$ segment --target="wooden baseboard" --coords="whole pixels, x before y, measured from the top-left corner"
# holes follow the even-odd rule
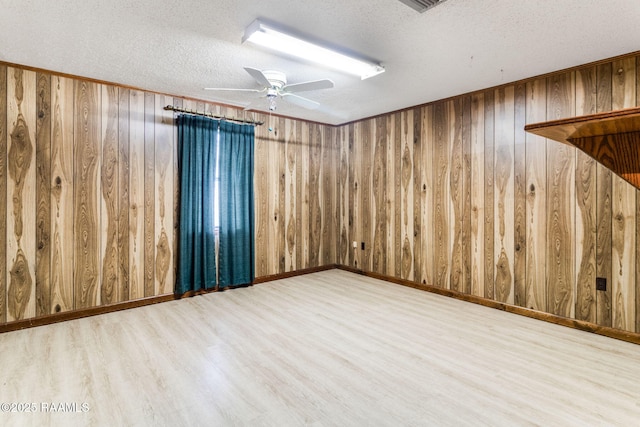
[[[258,277],[254,280],[253,284],[258,284],[297,276],[302,275],[323,271],[334,269],[340,267],[336,264],[329,264],[327,265],[302,269],[288,272],[265,276]]]
[[[337,268],[347,271],[385,281],[457,299],[516,314],[588,332],[609,337],[636,344],[640,344],[640,333],[636,333],[599,325],[589,322],[564,317],[513,305],[459,292],[414,282],[409,280],[402,279],[365,271],[342,265],[338,265]]]
[[[170,294],[140,299],[107,305],[76,310],[48,315],[22,320],[5,323],[0,325],[0,333],[8,332],[66,321],[140,307],[185,298],[226,290],[226,289],[206,289],[195,291],[190,291],[183,294]],[[295,271],[259,277],[254,280],[252,284],[258,284],[290,277],[312,273],[337,268],[336,264],[330,264],[325,266],[303,269]]]
[[[180,295],[167,294],[166,295],[151,297],[124,302],[89,308],[69,311],[11,322],[0,325],[0,333],[13,331],[71,320],[124,310],[154,304],[170,301],[181,298]]]
[[[309,268],[283,273],[259,277],[251,284],[258,284],[337,268],[354,273],[397,284],[453,298],[520,315],[624,341],[640,345],[640,334],[602,326],[589,322],[568,318],[483,298],[450,290],[362,270],[339,264],[330,264],[324,266]],[[180,295],[172,294],[146,298],[102,306],[48,315],[34,318],[11,322],[0,325],[0,333],[13,331],[108,313],[170,301],[215,292],[217,291],[212,289],[185,293]]]

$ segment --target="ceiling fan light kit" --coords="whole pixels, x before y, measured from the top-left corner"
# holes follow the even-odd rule
[[[255,20],[247,27],[242,42],[248,42],[306,60],[322,64],[358,76],[363,80],[379,74],[385,71],[384,67],[373,62],[357,58],[335,51],[266,25],[259,20]]]

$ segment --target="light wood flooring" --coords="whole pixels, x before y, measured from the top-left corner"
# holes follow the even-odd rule
[[[0,335],[0,403],[36,403],[38,413],[0,413],[0,426],[117,426],[505,426],[538,425],[545,426],[640,425],[640,346],[551,324],[337,270],[331,270],[250,287]],[[88,412],[41,413],[42,402],[88,404]]]

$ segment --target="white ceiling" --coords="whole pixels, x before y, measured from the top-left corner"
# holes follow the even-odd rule
[[[238,94],[202,91],[203,87],[258,87],[242,66],[286,72],[290,83],[325,78],[335,81],[335,88],[303,94],[323,104],[319,110],[310,111],[279,100],[277,114],[332,124],[339,124],[630,52],[640,50],[640,0],[449,0],[421,14],[397,0],[135,0],[0,0],[0,60],[171,94],[244,106],[259,95],[250,93]],[[241,42],[245,27],[257,18],[269,20],[381,62],[387,70],[381,75],[365,80],[318,66],[298,62]]]

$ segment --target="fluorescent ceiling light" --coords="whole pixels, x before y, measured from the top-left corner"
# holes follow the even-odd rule
[[[343,54],[287,34],[266,25],[259,20],[255,20],[246,30],[242,42],[248,41],[267,48],[275,50],[307,60],[325,65],[359,76],[363,79],[369,78],[386,71],[381,65],[349,56]]]

